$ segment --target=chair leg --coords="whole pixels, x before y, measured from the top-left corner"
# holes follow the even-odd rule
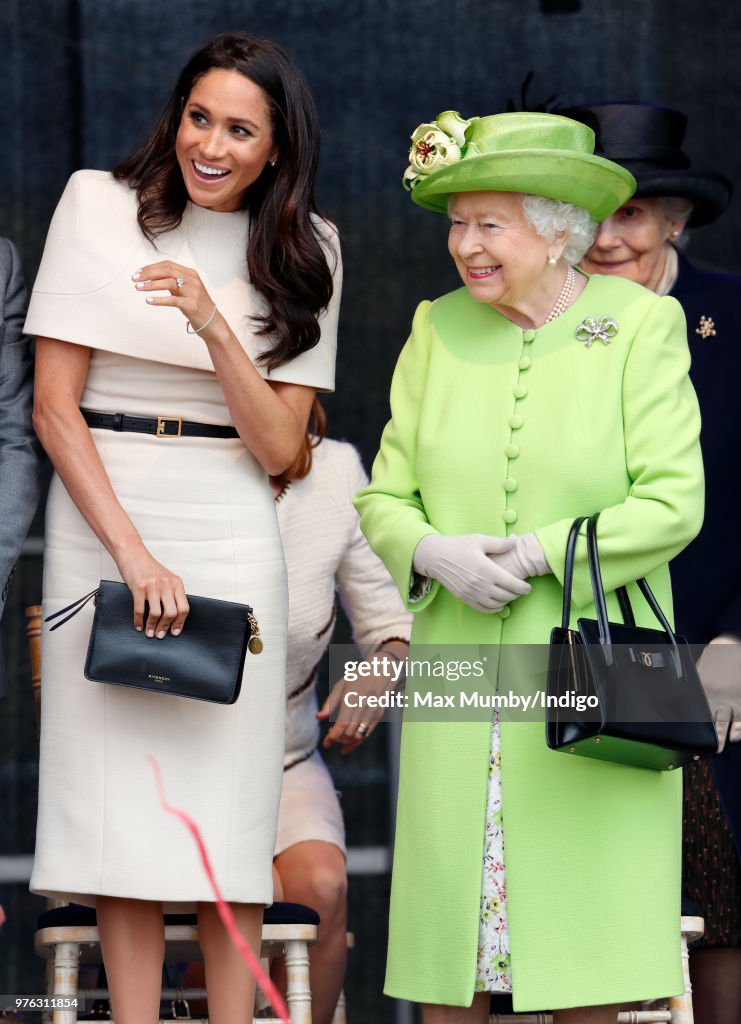
[[[684,993],[680,996],[671,998],[668,1004],[672,1014],[672,1024],[694,1024],[694,1017],[692,1001],[692,992],[689,965],[689,957],[687,936],[683,931],[681,941],[681,952],[684,982]]]
[[[78,991],[79,949],[77,942],[58,942],[54,949],[54,961],[53,996],[76,996]],[[52,1013],[52,1024],[77,1024],[77,1009],[55,1008]]]
[[[311,1024],[312,1018],[308,946],[305,940],[285,940],[286,993],[287,1006],[292,1024]]]
[[[332,1020],[332,1024],[346,1024],[346,1002],[345,991],[343,987],[340,993]]]
[[[270,1007],[270,1001],[260,987],[256,985],[255,990],[254,1016],[257,1017],[258,1014]],[[269,957],[261,957],[260,963],[263,970],[266,975],[270,976],[271,970],[271,962]]]
[[[47,996],[52,994],[53,990],[54,974],[54,967],[53,960],[50,958],[45,961],[45,986],[44,991]],[[51,1010],[45,1009],[41,1016],[41,1024],[52,1024]]]

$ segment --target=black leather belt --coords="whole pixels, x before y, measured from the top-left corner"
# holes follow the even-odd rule
[[[159,416],[151,418],[125,415],[121,413],[111,414],[101,413],[82,408],[79,410],[89,427],[124,432],[134,432],[152,435],[159,438],[197,437],[218,438],[236,438],[240,435],[234,427],[199,423],[183,420],[177,417]]]

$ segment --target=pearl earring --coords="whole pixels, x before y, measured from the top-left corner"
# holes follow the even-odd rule
[[[275,167],[277,163],[277,158],[273,159],[274,160],[269,161],[271,167]]]
[[[679,236],[681,232],[677,229],[673,229],[671,233],[671,238],[676,240]]]
[[[548,265],[553,267],[557,265],[557,259],[553,256],[549,256],[547,260]]]

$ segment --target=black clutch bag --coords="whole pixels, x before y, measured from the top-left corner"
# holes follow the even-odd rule
[[[239,696],[246,652],[259,654],[263,648],[257,621],[249,605],[187,594],[190,610],[182,633],[175,637],[169,633],[162,639],[150,638],[133,627],[133,600],[128,587],[122,583],[102,579],[99,588],[65,608],[47,617],[49,622],[67,613],[51,630],[58,628],[79,612],[90,599],[95,601],[95,611],[83,674],[90,680],[143,689],[159,693],[232,705]]]
[[[667,771],[717,750],[717,739],[709,707],[688,645],[682,637],[675,635],[645,579],[636,582],[662,628],[654,629],[636,626],[627,589],[616,590],[624,623],[608,622],[597,544],[597,513],[587,521],[588,566],[598,619],[578,619],[576,630],[569,627],[575,551],[579,531],[586,517],[574,520],[566,546],[562,623],[552,630],[548,662],[546,740],[550,748],[568,753],[645,768]]]

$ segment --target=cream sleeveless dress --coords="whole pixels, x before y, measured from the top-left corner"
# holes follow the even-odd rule
[[[273,500],[266,474],[239,439],[169,438],[93,429],[92,434],[114,490],[154,557],[183,578],[186,592],[252,604],[260,624],[265,652],[247,656],[241,694],[235,705],[223,706],[87,681],[82,671],[93,612],[91,605],[57,631],[44,633],[41,759],[37,843],[31,889],[93,905],[97,894],[155,900],[180,908],[213,898],[192,839],[180,821],[161,810],[148,757],[160,763],[169,802],[187,810],[200,825],[221,889],[229,902],[271,903],[271,869],[283,765],[287,594],[285,567]],[[244,265],[246,214],[218,214],[189,205],[179,228],[157,240],[157,251],[137,231],[133,193],[101,172],[78,172],[72,179],[55,215],[26,325],[33,333],[91,345],[93,351],[81,406],[99,411],[175,417],[206,423],[230,424],[228,408],[202,342],[195,348],[178,311],[148,307],[130,280],[135,268],[167,257],[196,268],[250,355],[257,354],[246,315],[257,307]],[[43,600],[45,614],[54,612],[97,586],[99,579],[121,579],[114,562],[83,519],[56,475],[48,501]],[[337,269],[333,302],[317,349],[280,368],[280,379],[331,389],[340,276]],[[106,251],[114,247],[118,261],[96,266],[95,246],[107,228]],[[88,238],[96,214],[103,222],[93,241]]]

